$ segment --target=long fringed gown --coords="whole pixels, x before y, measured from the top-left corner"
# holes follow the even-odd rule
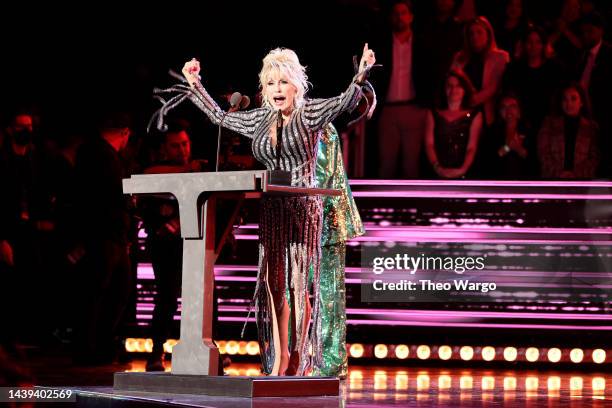
[[[290,315],[295,317],[296,336],[289,341],[299,353],[300,359],[297,375],[304,375],[310,367],[320,367],[322,359],[319,275],[320,271],[322,219],[323,215],[322,201],[319,196],[302,197],[266,197],[261,200],[259,232],[259,267],[254,299],[263,373],[277,375],[280,363],[280,349],[278,318],[276,310],[284,301],[286,292],[293,297],[287,301],[296,312]],[[362,96],[361,86],[353,81],[344,93],[334,98],[305,100],[304,105],[294,110],[283,130],[280,169],[291,172],[291,182],[293,186],[316,187],[315,174],[318,141],[327,125],[341,113],[353,111]],[[167,101],[160,112],[158,128],[163,121],[163,115],[187,97],[207,115],[213,123],[219,124],[225,115],[223,126],[252,139],[252,149],[255,158],[271,170],[276,168],[275,149],[271,140],[271,129],[276,126],[277,112],[269,106],[251,110],[226,113],[217,105],[201,84],[197,83],[193,90],[183,86],[176,86],[170,89],[180,94]],[[304,333],[304,312],[309,295],[308,272],[313,269],[313,322],[308,333]]]

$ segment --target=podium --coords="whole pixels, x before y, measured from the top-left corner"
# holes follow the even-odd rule
[[[289,186],[287,174],[266,170],[136,175],[123,180],[123,193],[128,194],[172,194],[178,202],[183,251],[182,274],[182,307],[180,323],[180,340],[173,348],[171,373],[115,373],[114,388],[120,390],[167,392],[202,393],[208,389],[206,395],[253,396],[294,396],[338,395],[339,386],[338,379],[306,377],[230,377],[218,376],[219,353],[212,339],[212,316],[214,280],[214,265],[225,238],[231,230],[236,210],[222,235],[219,246],[215,247],[216,228],[215,221],[217,198],[235,198],[239,200],[258,198],[265,194],[289,196],[324,195],[340,195],[339,190]],[[292,383],[290,387],[278,387],[279,383]],[[299,381],[306,381],[308,386],[300,385]],[[236,382],[243,380],[239,387]]]

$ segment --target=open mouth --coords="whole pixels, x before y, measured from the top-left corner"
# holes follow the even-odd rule
[[[277,96],[273,98],[274,104],[279,105],[283,104],[286,99],[286,97],[282,96]]]

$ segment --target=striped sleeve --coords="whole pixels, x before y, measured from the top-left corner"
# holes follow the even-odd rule
[[[253,138],[256,128],[267,112],[264,108],[252,109],[254,110],[231,112],[226,114],[223,123],[223,127],[229,129],[249,138]],[[201,83],[197,82],[189,98],[199,109],[203,111],[216,126],[221,122],[225,113],[208,93]]]
[[[337,116],[344,112],[351,112],[357,105],[362,95],[361,87],[358,84],[352,83],[344,93],[336,97],[325,99],[313,99],[306,101],[305,105],[302,112],[303,120],[305,124],[309,129],[314,131],[323,129],[328,124],[334,120]]]

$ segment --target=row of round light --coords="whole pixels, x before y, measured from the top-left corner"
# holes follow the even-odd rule
[[[259,354],[259,344],[255,341],[244,341],[228,340],[230,341],[221,340],[216,342],[220,354],[232,354],[255,356]],[[125,340],[125,350],[130,353],[151,353],[153,350],[153,339],[132,338],[130,337]],[[172,353],[172,349],[178,341],[173,339],[168,339],[164,344],[164,351],[167,353]]]
[[[418,391],[426,390],[437,379],[438,391],[448,391],[455,388],[462,390],[476,388],[480,382],[480,388],[484,391],[492,391],[496,388],[511,391],[519,389],[523,386],[520,382],[521,378],[511,375],[496,376],[488,375],[483,375],[478,383],[479,377],[463,372],[458,378],[447,374],[431,375],[421,370],[415,375],[411,375],[413,381],[409,383],[409,374],[405,371],[398,371],[387,374],[387,370],[375,370],[374,375],[374,390],[382,390],[392,387],[397,391],[403,391],[413,387]],[[552,393],[559,392],[562,388],[562,382],[567,381],[568,388],[573,395],[579,394],[584,386],[584,382],[589,380],[589,376],[573,376],[566,380],[556,375],[546,376],[529,375],[524,379],[524,390],[529,391],[536,391],[542,387],[546,387]],[[350,391],[360,390],[364,389],[364,372],[359,369],[351,369],[349,373]],[[596,394],[602,394],[606,387],[606,378],[601,376],[592,376],[590,380],[592,392]],[[387,383],[389,378],[394,380],[391,384]]]
[[[481,359],[485,361],[502,360],[510,362],[518,360],[522,356],[527,362],[548,361],[554,363],[560,362],[565,355],[572,363],[580,363],[585,362],[585,350],[578,348],[563,351],[559,348],[539,349],[535,347],[530,347],[520,350],[514,347],[497,348],[490,346],[474,348],[470,346],[452,347],[447,345],[430,347],[426,345],[408,346],[403,344],[393,345],[378,344],[373,347],[372,354],[366,356],[366,347],[359,343],[349,345],[349,354],[352,358],[375,357],[379,359],[392,358],[390,351],[392,350],[395,358],[402,359],[413,357],[424,360],[437,357],[441,360],[460,359],[466,361]],[[607,352],[602,349],[595,349],[590,352],[591,361],[599,365],[606,362]],[[412,347],[414,356],[410,352]]]
[[[149,338],[125,338],[125,348],[127,352],[144,352],[148,353],[152,352],[153,346],[153,340]],[[177,344],[177,340],[173,339],[168,339],[163,345],[164,351],[168,353],[172,353],[172,348]]]
[[[255,341],[239,341],[231,340],[229,341],[216,341],[220,354],[241,355],[259,355],[259,344]],[[153,344],[153,340],[149,338],[127,338],[125,341],[125,349],[129,352],[135,352],[148,353],[152,352]],[[165,353],[171,353],[174,346],[178,341],[174,339],[168,339],[163,345]]]
[[[249,355],[254,356],[259,354],[259,344],[255,341],[239,341],[231,340],[229,341],[215,341],[219,350],[219,354],[240,355]]]

